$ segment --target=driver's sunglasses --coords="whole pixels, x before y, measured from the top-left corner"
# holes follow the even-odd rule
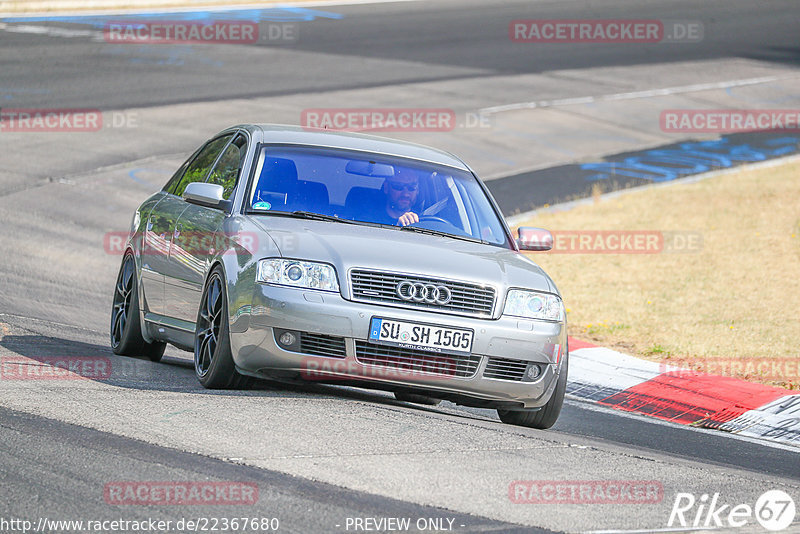
[[[413,192],[418,190],[419,186],[418,184],[406,184],[396,183],[390,182],[390,187],[395,191],[401,191],[405,189],[406,191]]]

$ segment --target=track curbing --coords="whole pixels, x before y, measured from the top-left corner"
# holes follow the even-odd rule
[[[800,393],[725,376],[713,375],[641,359],[570,337],[570,373],[566,393],[575,398],[620,410],[649,416],[676,423],[718,430],[792,445],[800,447]]]

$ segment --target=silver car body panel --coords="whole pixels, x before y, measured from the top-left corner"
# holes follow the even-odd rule
[[[465,164],[450,154],[418,145],[367,136],[306,130],[289,126],[242,125],[225,131],[242,132],[248,136],[248,150],[229,212],[197,206],[162,190],[140,205],[129,242],[139,267],[143,334],[148,340],[161,339],[191,351],[195,321],[204,280],[214,265],[221,265],[226,276],[231,344],[236,369],[245,374],[267,377],[324,368],[329,379],[357,378],[381,387],[416,388],[491,402],[508,402],[528,408],[541,406],[549,399],[557,379],[567,344],[566,323],[502,316],[507,291],[512,288],[529,289],[559,295],[556,286],[544,271],[516,249],[388,228],[301,219],[277,215],[248,215],[243,207],[257,149],[265,144],[322,146],[399,156],[469,170]],[[372,317],[471,329],[475,332],[472,353],[480,359],[472,377],[438,376],[422,373],[411,376],[388,373],[358,360],[355,343],[367,340]],[[353,299],[350,277],[352,269],[365,269],[469,283],[495,288],[495,301],[489,317],[473,317],[441,310],[419,309],[396,303],[366,302]],[[257,261],[271,256],[329,263],[337,270],[340,292],[333,293],[256,283]],[[275,341],[275,328],[344,338],[345,356],[333,358],[284,350]],[[509,381],[482,376],[491,357],[540,364],[542,373],[534,380]],[[181,225],[202,229],[225,246],[199,251],[181,245]],[[257,236],[244,242],[235,236]]]

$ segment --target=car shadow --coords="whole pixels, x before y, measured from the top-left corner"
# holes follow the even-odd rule
[[[389,393],[377,390],[362,389],[351,385],[339,385],[311,382],[277,381],[256,378],[250,387],[240,390],[211,390],[203,388],[197,381],[189,354],[184,358],[167,353],[159,363],[142,358],[115,355],[108,346],[41,335],[5,335],[0,340],[0,383],[19,382],[42,382],[87,380],[117,387],[146,391],[187,392],[212,396],[251,396],[293,398],[305,398],[323,396],[394,406],[412,407],[421,411],[440,413],[437,408],[398,401]]]

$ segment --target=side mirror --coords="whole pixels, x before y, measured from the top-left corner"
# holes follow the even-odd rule
[[[225,210],[229,207],[230,202],[223,199],[224,187],[218,184],[212,184],[200,182],[192,182],[187,185],[183,194],[183,198],[190,203],[206,207]]]
[[[518,232],[519,238],[516,240],[520,250],[533,251],[547,251],[553,249],[553,237],[550,231],[541,228],[531,227],[519,227]]]

